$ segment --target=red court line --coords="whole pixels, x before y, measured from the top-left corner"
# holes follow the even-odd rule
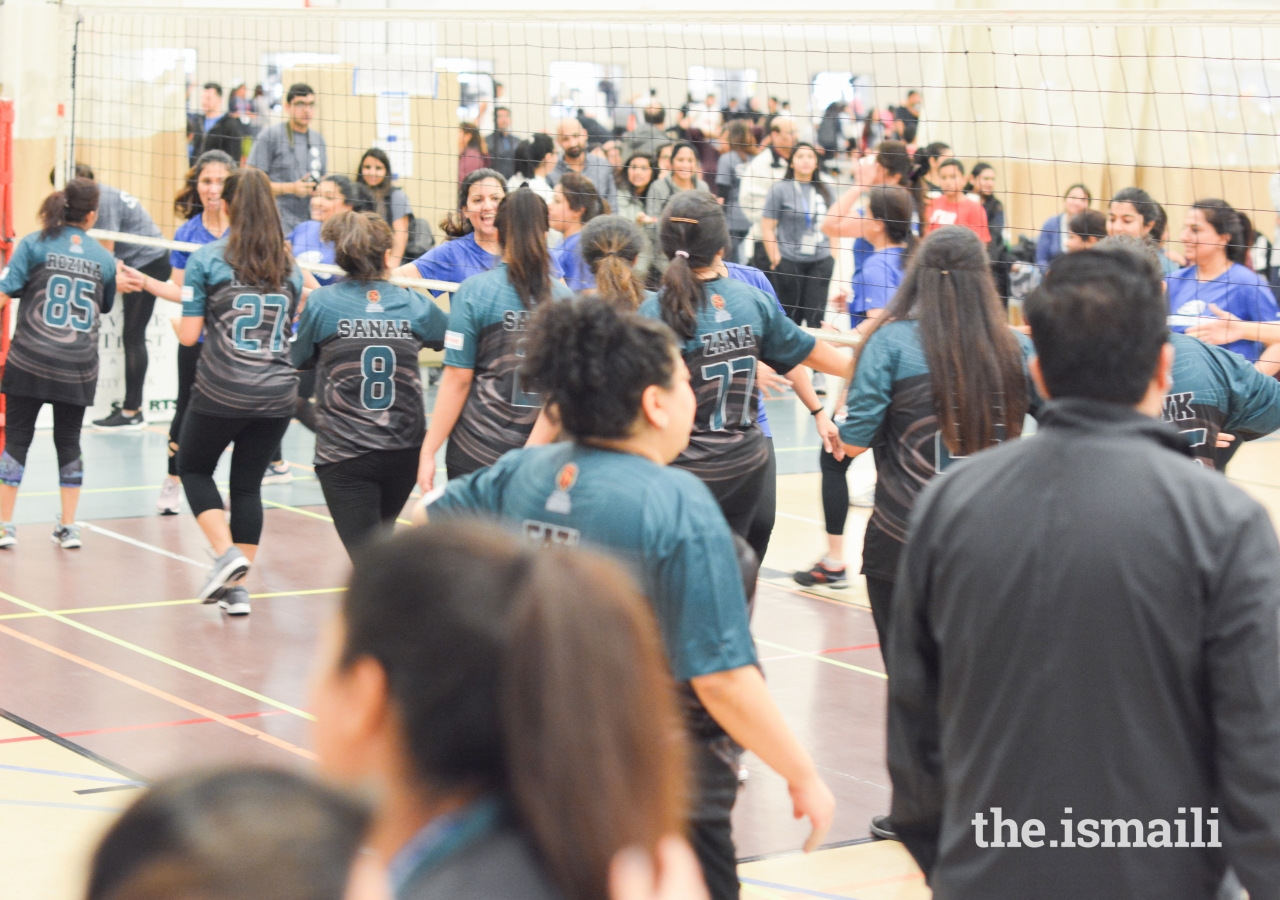
[[[842,652],[866,650],[879,648],[879,642],[875,643],[813,651],[818,655]],[[758,661],[765,662],[793,658],[799,658],[807,654],[796,653],[762,658]]]
[[[211,718],[196,718],[186,720],[158,723],[114,727],[59,733],[59,737],[69,738],[73,737],[143,730],[207,723],[218,721]],[[235,720],[285,714],[280,710],[274,710],[228,715],[226,719]],[[0,745],[18,742],[41,740],[46,739],[39,735],[4,739],[0,739]]]

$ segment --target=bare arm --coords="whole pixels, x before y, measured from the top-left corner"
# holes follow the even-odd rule
[[[822,400],[816,393],[807,370],[802,364],[789,372],[784,376],[792,385],[797,397],[812,414],[816,410],[822,410],[813,416],[816,429],[826,451],[832,453],[838,461],[843,458],[838,428],[831,419]]]
[[[529,447],[548,444],[556,441],[560,433],[560,426],[549,417],[544,406],[540,413],[532,431],[524,446]]]
[[[692,678],[691,683],[697,696],[709,713],[735,741],[754,753],[788,782],[796,819],[808,815],[813,828],[804,848],[808,853],[820,845],[832,823],[835,802],[830,790],[820,778],[810,756],[787,725],[766,686],[760,671],[752,665]]]
[[[198,343],[204,327],[204,316],[183,316],[179,322],[178,331],[178,340],[184,346],[193,346]]]
[[[854,367],[854,357],[826,342],[819,340],[809,354],[801,364],[825,373],[848,381],[852,380]]]
[[[415,264],[411,262],[400,266],[391,273],[393,277],[416,279],[422,278]]]
[[[0,292],[0,310],[4,309],[9,303],[11,299],[10,295]]]
[[[435,456],[454,428],[469,395],[474,377],[474,370],[445,366],[433,410],[430,424],[421,451],[418,483],[424,495],[432,489],[435,473]]]
[[[837,200],[836,204],[829,210],[824,220],[822,228],[824,234],[833,239],[846,238],[857,238],[863,236],[863,217],[852,213],[853,208],[863,192],[863,186],[855,184]]]

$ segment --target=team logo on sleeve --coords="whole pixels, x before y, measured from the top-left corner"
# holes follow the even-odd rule
[[[380,310],[380,292],[371,288],[366,294],[367,303],[365,312],[376,312]]]
[[[568,515],[571,511],[572,506],[569,492],[577,481],[579,470],[577,465],[573,463],[568,463],[561,468],[556,477],[556,488],[549,497],[545,505],[546,510],[564,515]]]
[[[463,333],[448,330],[445,332],[444,347],[448,350],[462,351],[464,345],[465,337]]]
[[[719,322],[728,321],[732,318],[731,314],[726,308],[726,304],[724,298],[718,294],[714,294],[711,298],[712,305],[715,309],[715,321]]]
[[[78,254],[83,253],[82,242],[82,238],[78,235],[70,235],[70,251]]]

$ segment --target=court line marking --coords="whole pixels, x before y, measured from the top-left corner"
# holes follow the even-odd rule
[[[180,555],[164,549],[95,525],[86,521],[77,521],[77,525],[97,533],[152,552],[207,570],[211,567],[206,564]]]
[[[36,801],[5,799],[0,799],[0,805],[20,806],[44,808],[58,808],[100,812],[117,813],[123,812],[123,808],[107,807],[44,801]]]
[[[788,893],[797,894],[821,898],[825,900],[856,900],[848,895],[831,894],[795,886],[742,877],[738,879],[744,885],[768,888]]]
[[[144,783],[133,780],[90,775],[85,774],[4,764],[0,764],[0,770],[20,772],[32,774],[39,774],[51,776],[87,780],[117,785],[135,785]]]
[[[181,662],[109,634],[93,627],[0,591],[0,597],[34,612],[40,612],[46,616],[152,659],[239,693],[266,704],[293,714],[309,721],[314,721],[315,717],[309,713]],[[4,626],[0,626],[5,633],[22,634]],[[193,706],[191,710],[203,715],[208,714]],[[226,720],[221,715],[218,720]]]
[[[110,727],[59,733],[56,737],[66,738],[114,733],[119,733],[208,723],[214,721],[206,718],[199,718],[159,723],[151,723],[138,725]],[[228,715],[227,718],[236,720],[286,714],[281,710],[272,710]],[[22,742],[45,740],[45,736],[38,734],[28,736],[4,739],[0,739],[0,745]]]
[[[183,605],[197,605],[203,603],[198,599],[178,599],[180,600],[155,601],[94,607],[78,608],[51,611],[61,615],[73,615],[102,612],[155,608]],[[249,594],[252,599],[262,599],[292,596],[303,596],[346,592],[346,587],[326,589],[310,589]],[[0,615],[0,621],[40,617],[46,614],[41,612],[27,612]]]
[[[870,606],[864,606],[851,599],[847,600],[835,597],[831,597],[821,594],[800,590],[785,583],[783,579],[762,578],[758,580],[764,585],[784,591],[806,599],[818,600],[841,606],[860,610],[870,613]]]
[[[756,643],[761,644],[796,655],[805,656],[824,663],[864,674],[881,679],[887,680],[887,674],[859,666],[847,663],[824,656],[820,652],[804,651],[756,637]]]
[[[127,784],[117,785],[106,787],[87,789],[83,789],[74,791],[77,795],[84,795],[118,791],[125,790],[135,790],[146,786],[148,784],[141,782]]]
[[[325,521],[332,524],[334,521],[332,517],[301,508],[269,500],[263,498],[262,503],[268,506],[296,513],[301,515],[320,520]],[[408,526],[413,524],[411,521],[397,517],[396,523]]]
[[[125,684],[173,704],[279,748],[313,761],[318,759],[317,755],[310,751],[224,716],[182,698],[30,636],[4,625],[0,625],[0,632]],[[310,714],[298,712],[307,718],[314,719]]]
[[[122,776],[142,782],[146,781],[145,777],[87,748],[0,707],[0,718],[8,721],[37,737],[43,738],[58,746]]]
[[[832,653],[856,651],[879,648],[879,643],[866,644],[847,647],[825,649],[816,652],[820,654],[828,654]],[[761,658],[758,662],[763,662],[794,658],[798,658],[804,654],[787,654],[778,656]]]

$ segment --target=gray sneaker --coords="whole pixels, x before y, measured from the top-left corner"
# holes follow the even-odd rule
[[[248,560],[238,548],[232,545],[223,555],[215,559],[210,575],[197,597],[206,604],[219,600],[227,591],[228,583],[241,577],[249,571],[250,565]]]
[[[51,540],[59,545],[64,549],[80,549],[82,545],[79,526],[73,523],[69,525],[57,524],[51,536]]]
[[[16,526],[11,522],[6,523],[0,523],[0,548],[7,548],[15,546],[17,543]]]
[[[218,602],[219,608],[231,616],[246,616],[250,614],[250,597],[246,588],[238,584],[227,588],[222,598]]]

